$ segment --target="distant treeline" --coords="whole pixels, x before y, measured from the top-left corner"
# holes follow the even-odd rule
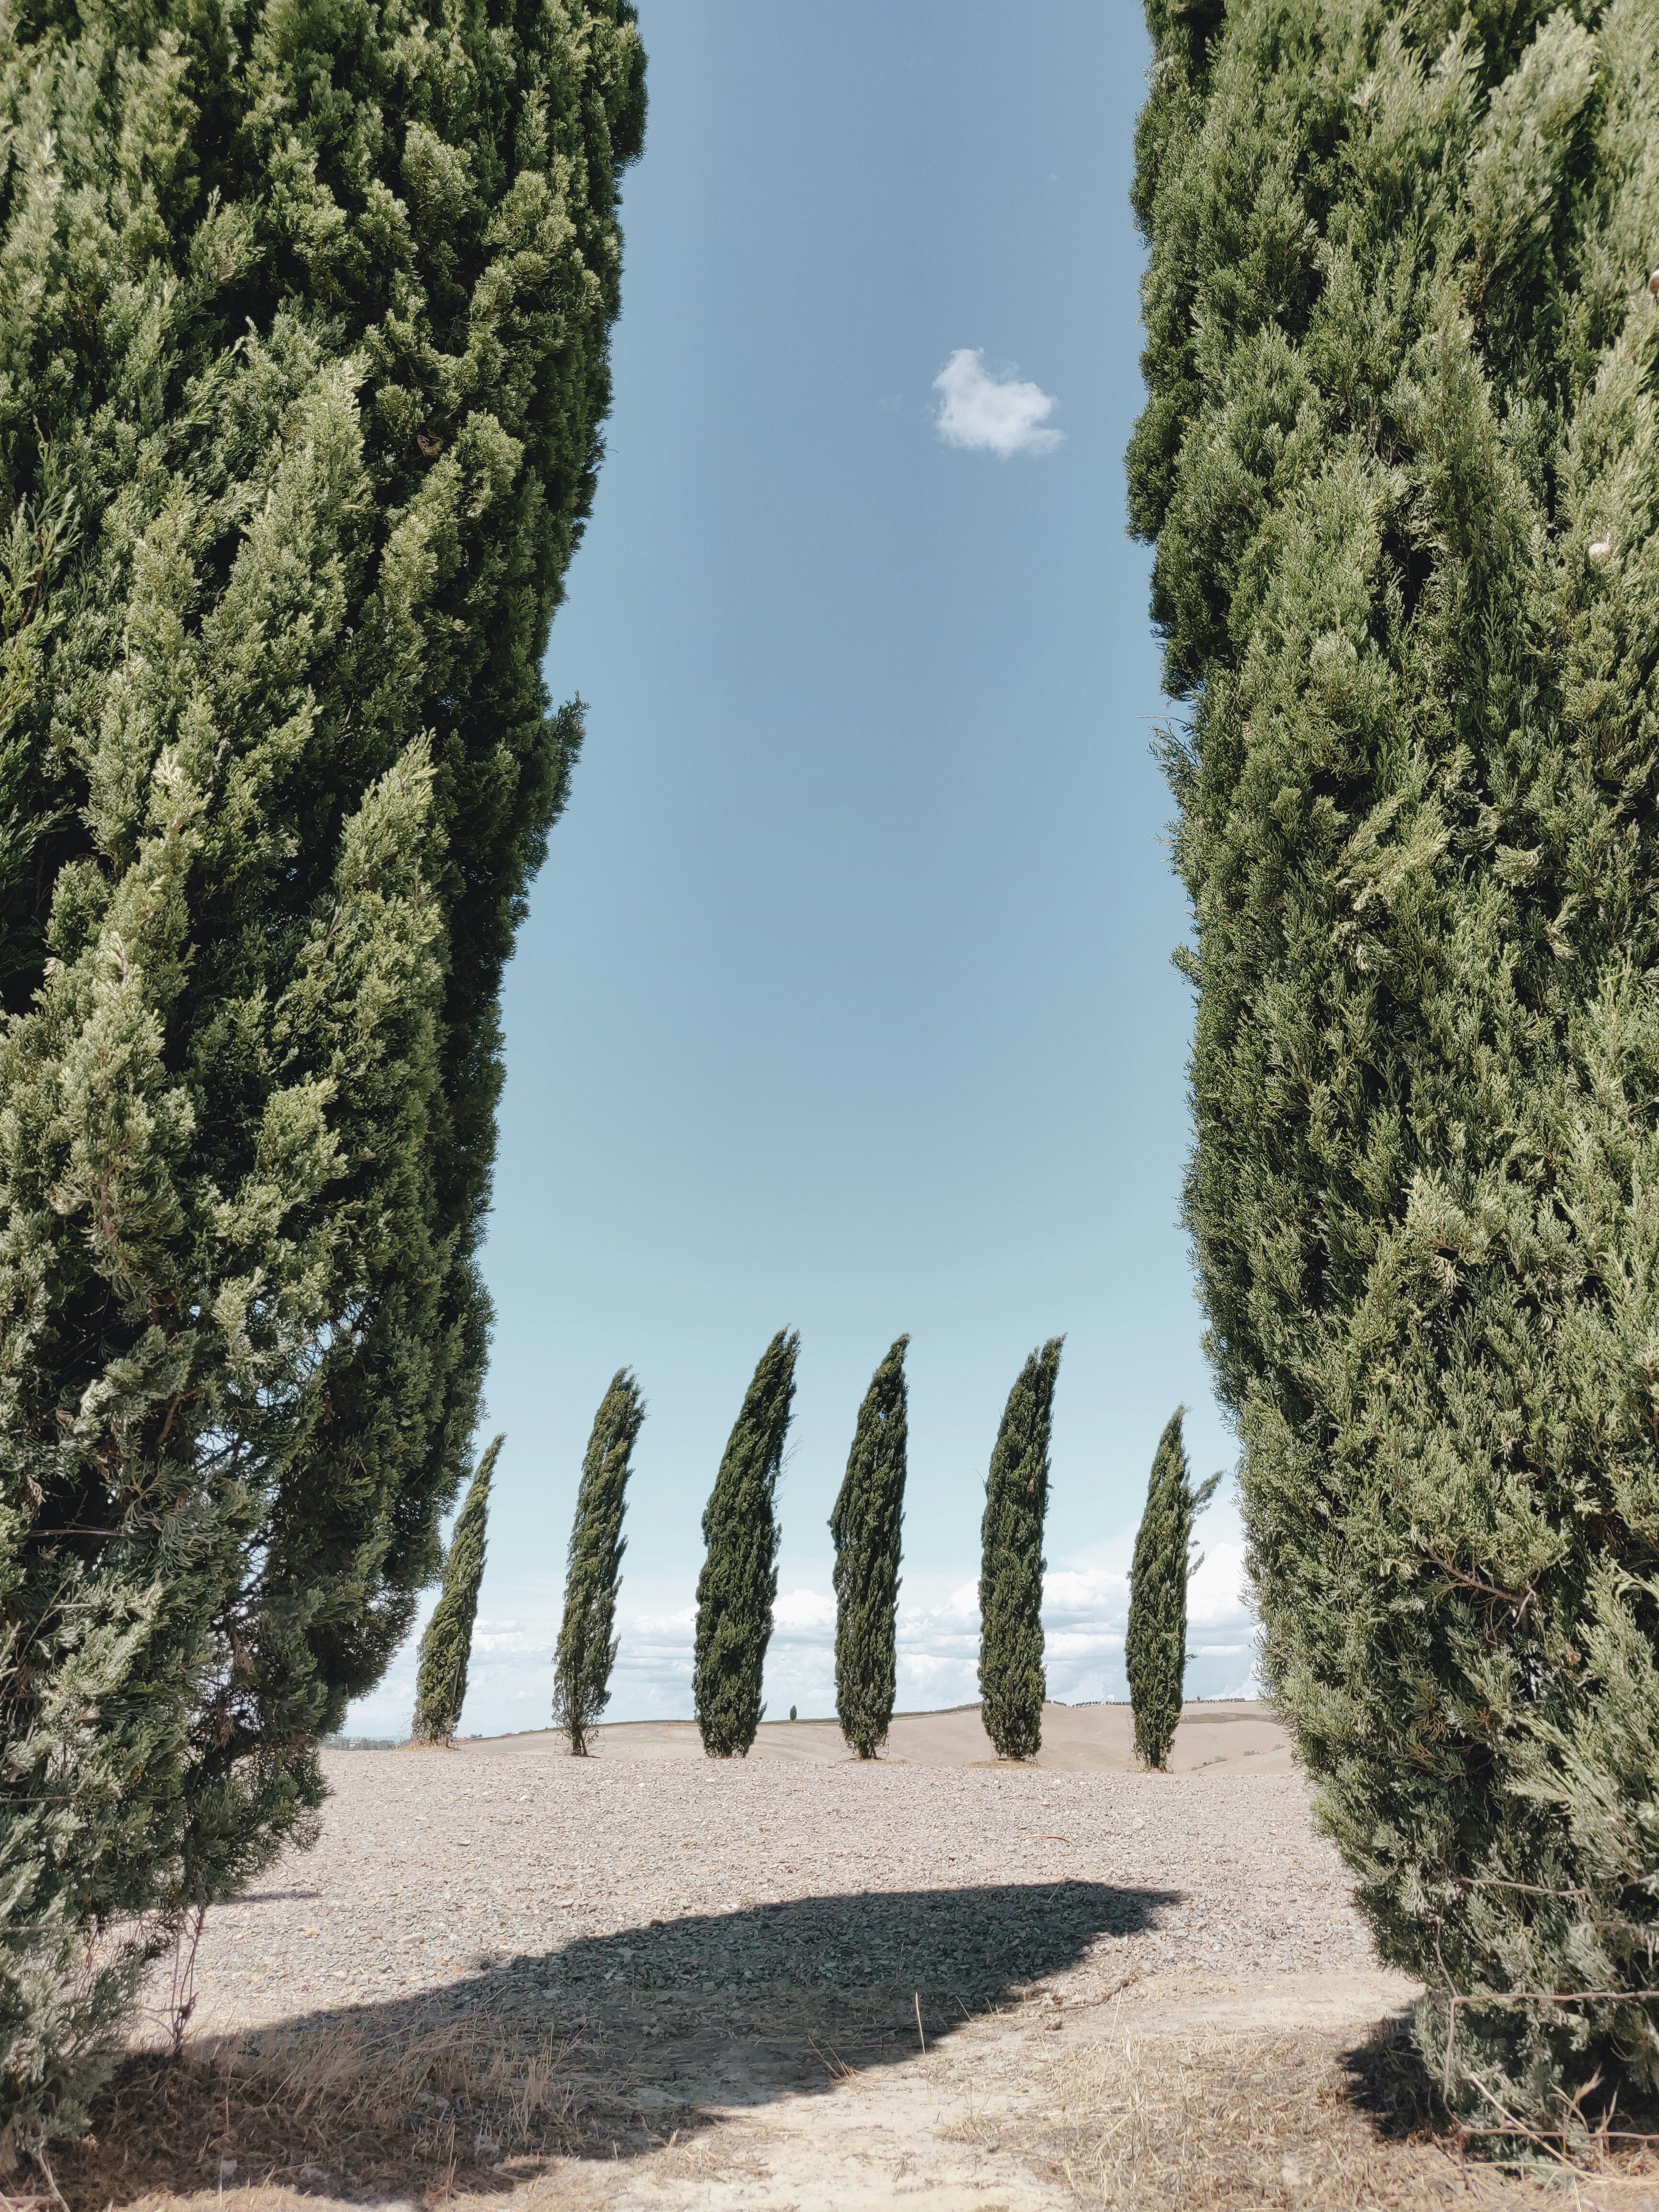
[[[781,1330],[763,1352],[726,1447],[702,1521],[705,1553],[697,1585],[692,1687],[697,1725],[709,1757],[746,1756],[763,1717],[762,1684],[777,1589],[777,1486],[792,1414],[799,1334]],[[1028,1760],[1039,1753],[1046,1683],[1041,1614],[1052,1412],[1064,1339],[1055,1336],[1031,1352],[1010,1391],[990,1457],[981,1523],[980,1692],[984,1725],[1000,1756]],[[858,1412],[845,1474],[829,1522],[835,1548],[836,1715],[849,1749],[872,1759],[886,1742],[896,1699],[897,1616],[908,1446],[907,1336],[898,1337],[878,1367]],[[552,1717],[578,1756],[609,1701],[628,1477],[647,1407],[633,1374],[624,1368],[615,1375],[597,1413],[582,1467],[568,1550],[563,1616],[556,1650]],[[1182,1701],[1193,1522],[1221,1480],[1218,1474],[1194,1489],[1182,1439],[1183,1409],[1176,1409],[1158,1440],[1133,1557],[1126,1656],[1139,1756],[1152,1770],[1165,1768]],[[441,1596],[421,1644],[414,1732],[418,1739],[450,1741],[460,1718],[484,1553],[490,1479],[504,1438],[496,1437],[481,1461],[450,1542]]]

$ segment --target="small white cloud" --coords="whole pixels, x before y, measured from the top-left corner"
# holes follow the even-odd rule
[[[1189,1581],[1188,1598],[1188,1623],[1206,1629],[1247,1629],[1252,1621],[1243,1543],[1224,1540],[1205,1548],[1203,1561]]]
[[[1002,380],[986,374],[979,349],[962,349],[954,351],[933,386],[942,395],[937,419],[939,434],[946,442],[965,449],[992,452],[1005,459],[1021,452],[1041,453],[1050,451],[1061,441],[1062,433],[1043,426],[1057,402],[1035,384],[1010,378]]]
[[[635,1638],[646,1646],[653,1648],[665,1643],[683,1639],[689,1644],[695,1630],[696,1611],[695,1604],[689,1604],[672,1611],[658,1615],[642,1614],[634,1616],[626,1623]]]
[[[774,1635],[797,1638],[804,1641],[833,1637],[837,1613],[833,1595],[807,1589],[799,1589],[777,1597],[773,1607]]]

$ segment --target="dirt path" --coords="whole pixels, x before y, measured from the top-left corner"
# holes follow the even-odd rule
[[[654,2148],[622,2171],[574,2163],[537,2180],[532,2198],[549,2206],[605,2206],[661,2212],[756,2205],[823,2212],[923,2200],[929,2207],[1034,2212],[1105,2200],[1094,2179],[1111,2119],[1091,2091],[1154,2043],[1173,2039],[1188,2046],[1199,2025],[1223,2029],[1209,2056],[1261,2055],[1265,2038],[1279,2065],[1287,2043],[1318,2062],[1322,2087],[1341,2049],[1360,2043],[1410,1992],[1394,1978],[1375,1973],[1277,1978],[1273,1984],[1155,1982],[1099,2006],[1056,2004],[1057,1990],[1043,1990],[1004,2010],[969,2021],[922,2054],[912,2024],[908,2051],[883,2062],[860,2038],[814,2039],[817,2073],[774,2049],[679,2046],[668,2069],[635,2062],[631,2094],[649,2111],[694,2120],[677,2142]],[[1297,2203],[1297,2191],[1280,2196],[1285,2154],[1280,2150],[1266,2177],[1273,2193],[1243,2201]]]

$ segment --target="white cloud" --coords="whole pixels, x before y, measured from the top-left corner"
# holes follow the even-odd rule
[[[1239,1540],[1220,1540],[1203,1547],[1203,1561],[1190,1578],[1188,1592],[1188,1626],[1210,1631],[1231,1628],[1247,1634],[1250,1614],[1243,1594],[1246,1587],[1243,1544]]]
[[[836,1611],[832,1594],[800,1589],[780,1595],[773,1605],[774,1639],[781,1637],[790,1641],[814,1642],[827,1635],[833,1638]]]
[[[992,452],[1005,459],[1018,453],[1044,453],[1057,447],[1064,434],[1043,426],[1057,402],[1033,382],[992,377],[984,369],[979,349],[956,349],[933,383],[941,398],[936,424],[945,442],[965,449]]]

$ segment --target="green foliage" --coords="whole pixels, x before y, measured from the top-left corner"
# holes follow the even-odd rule
[[[1131,1595],[1125,1649],[1137,1754],[1147,1768],[1164,1771],[1182,1711],[1186,1659],[1187,1584],[1198,1562],[1192,1556],[1192,1528],[1196,1516],[1212,1497],[1221,1478],[1217,1474],[1194,1492],[1182,1436],[1184,1408],[1177,1408],[1162,1434],[1152,1463],[1145,1510],[1137,1534],[1131,1572]]]
[[[447,1743],[453,1737],[463,1711],[478,1595],[486,1560],[489,1498],[495,1466],[505,1437],[495,1436],[478,1463],[454,1528],[444,1565],[442,1590],[419,1646],[416,1697],[411,1734],[414,1740]]]
[[[896,1642],[903,1498],[906,1480],[908,1397],[903,1363],[908,1336],[897,1339],[876,1371],[862,1403],[844,1478],[829,1522],[836,1548],[834,1582],[837,1603],[836,1658],[837,1714],[845,1740],[861,1759],[872,1759],[886,1740],[896,1697]]]
[[[1183,15],[1161,3],[1136,197],[1153,246],[1145,289],[1150,398],[1130,455],[1135,523],[1158,541],[1153,593],[1171,687],[1192,700],[1190,727],[1167,749],[1196,925],[1195,1149],[1187,1192],[1216,1367],[1246,1443],[1242,1478],[1267,1668],[1384,1957],[1430,1985],[1418,2022],[1425,2051],[1470,2117],[1571,2128],[1580,2093],[1648,2094],[1659,2049],[1659,540],[1658,317],[1647,281],[1659,249],[1659,16],[1650,2],[1243,0]]]
[[[1063,1338],[1054,1338],[1029,1357],[1007,1400],[990,1463],[981,1530],[982,1562],[980,1588],[981,1635],[979,1674],[983,1724],[1000,1757],[1032,1759],[1041,1747],[1042,1709],[1046,1692],[1041,1613],[1043,1571],[1042,1540],[1048,1497],[1051,1416]]]
[[[599,0],[419,19],[398,7],[23,3],[0,34],[0,2130],[27,2148],[76,2124],[144,1947],[303,1838],[322,1789],[313,1747],[380,1674],[438,1561],[438,1523],[465,1471],[489,1316],[473,1257],[488,1198],[500,1064],[497,982],[581,733],[576,708],[550,713],[539,670],[549,623],[593,486],[618,282],[617,178],[642,129],[641,58],[629,7]]]
[[[598,1409],[585,1456],[568,1556],[564,1610],[555,1658],[554,1726],[568,1733],[573,1755],[586,1755],[586,1735],[609,1702],[609,1681],[618,1644],[613,1629],[621,1562],[625,1547],[622,1530],[631,1454],[645,1416],[646,1405],[630,1371],[618,1370]]]
[[[746,1756],[763,1713],[761,1692],[777,1582],[778,1533],[775,1516],[775,1494],[793,1403],[799,1334],[780,1330],[762,1356],[729,1438],[702,1524],[707,1552],[697,1584],[693,1680],[695,1710],[705,1751],[710,1757]]]

